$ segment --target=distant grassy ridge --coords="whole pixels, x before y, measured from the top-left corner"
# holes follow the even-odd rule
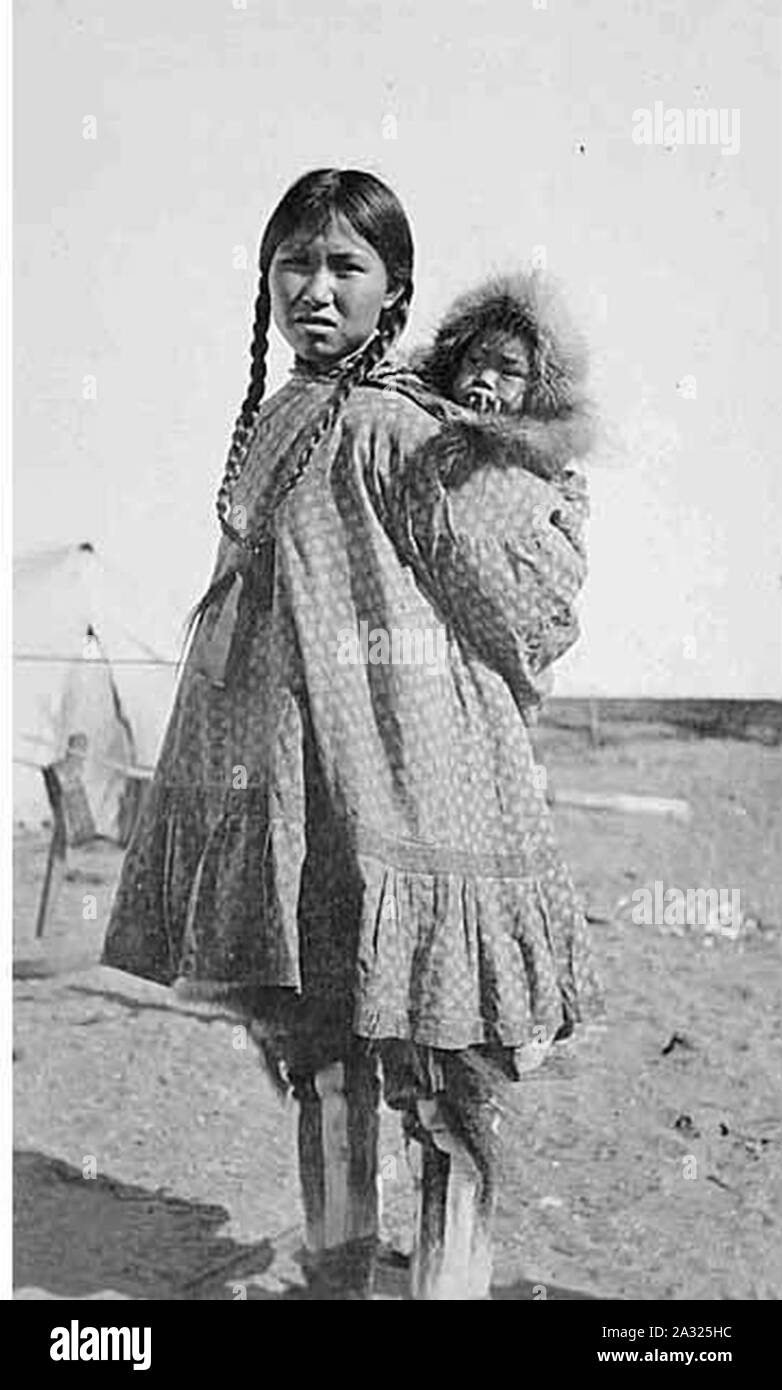
[[[674,728],[684,736],[725,737],[756,741],[775,746],[782,745],[782,700],[615,698],[554,697],[545,703],[541,718],[542,726],[590,732],[596,714],[598,730],[610,733],[611,727],[624,724],[662,725]]]

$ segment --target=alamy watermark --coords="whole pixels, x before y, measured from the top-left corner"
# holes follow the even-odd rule
[[[701,927],[727,935],[737,935],[742,921],[739,889],[703,888],[682,890],[675,887],[664,888],[662,881],[655,881],[652,887],[633,891],[631,919],[636,925],[664,927]]]
[[[738,108],[683,108],[666,107],[662,101],[655,101],[653,108],[638,108],[633,113],[632,141],[639,145],[660,145],[668,147],[683,145],[719,145],[723,155],[736,155],[740,148],[740,112]]]
[[[442,673],[446,668],[447,642],[445,629],[441,627],[371,628],[366,620],[360,620],[357,633],[354,629],[341,629],[337,635],[338,641],[337,660],[340,665],[410,665],[424,667],[428,673]]]
[[[133,1371],[150,1369],[151,1361],[151,1327],[107,1327],[81,1326],[78,1319],[73,1318],[68,1326],[61,1325],[53,1328],[51,1332],[50,1358],[55,1361],[121,1361],[132,1362]]]

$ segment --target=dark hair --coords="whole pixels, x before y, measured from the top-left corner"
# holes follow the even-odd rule
[[[350,390],[367,376],[404,328],[413,291],[414,247],[409,223],[397,196],[374,175],[360,170],[321,169],[304,174],[288,190],[272,214],[262,236],[259,258],[260,280],[255,306],[249,385],[234,428],[225,471],[217,499],[218,517],[225,531],[242,544],[257,548],[228,524],[232,489],[244,466],[264,393],[270,315],[269,268],[278,246],[295,231],[303,228],[316,236],[336,213],[344,216],[352,226],[376,251],[384,263],[390,289],[401,291],[395,303],[381,311],[376,331],[365,347],[338,378],[336,389],[321,418],[317,422],[297,464],[294,481],[301,475],[318,442],[329,432]]]

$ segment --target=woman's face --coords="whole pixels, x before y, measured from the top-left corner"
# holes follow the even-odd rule
[[[335,214],[325,229],[314,236],[305,232],[293,233],[278,246],[270,265],[269,278],[272,313],[277,328],[299,358],[315,363],[331,364],[362,346],[374,331],[383,308],[391,305],[399,295],[399,290],[389,291],[385,265],[373,246],[356,232],[342,214]]]
[[[453,384],[452,393],[456,402],[481,413],[520,412],[523,408],[530,368],[529,352],[525,343],[518,337],[506,331],[494,331],[475,338],[466,350]]]

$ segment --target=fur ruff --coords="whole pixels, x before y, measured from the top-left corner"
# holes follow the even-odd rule
[[[431,345],[415,354],[410,365],[433,390],[451,398],[456,373],[472,340],[479,334],[503,329],[525,339],[530,353],[530,375],[522,414],[478,417],[465,411],[447,428],[453,435],[454,448],[476,450],[487,463],[516,463],[548,479],[557,475],[569,460],[586,456],[594,443],[594,416],[586,391],[588,357],[585,340],[570,318],[557,283],[548,276],[535,271],[495,277],[457,299],[445,317]]]
[[[592,421],[582,413],[575,412],[565,418],[545,422],[521,416],[474,416],[460,411],[460,417],[446,422],[432,449],[438,458],[438,472],[443,482],[452,487],[459,487],[474,471],[489,467],[502,469],[520,467],[548,481],[561,481],[569,464],[588,453],[593,440]]]

